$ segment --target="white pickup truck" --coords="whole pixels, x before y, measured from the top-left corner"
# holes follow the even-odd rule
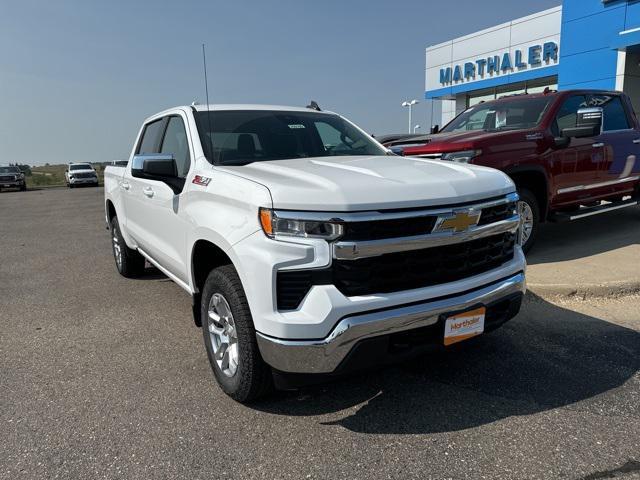
[[[146,119],[141,129],[126,167],[108,166],[105,172],[105,212],[118,271],[125,277],[140,275],[147,259],[192,296],[195,324],[202,327],[206,350],[217,382],[229,396],[245,402],[265,394],[273,386],[288,387],[410,357],[434,344],[449,345],[496,328],[517,314],[525,289],[525,260],[517,239],[519,220],[514,183],[503,173],[489,168],[393,155],[363,131],[337,114],[306,108],[248,105],[175,107]]]

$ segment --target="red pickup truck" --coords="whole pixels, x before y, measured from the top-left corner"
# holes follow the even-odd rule
[[[539,222],[571,220],[639,204],[640,198],[640,126],[628,97],[620,92],[588,90],[548,91],[538,94],[511,96],[475,105],[464,111],[438,132],[420,137],[412,136],[388,142],[384,145],[403,155],[482,165],[499,169],[510,175],[516,184],[520,195],[520,208],[523,218],[522,236],[523,248],[528,251],[536,239]]]

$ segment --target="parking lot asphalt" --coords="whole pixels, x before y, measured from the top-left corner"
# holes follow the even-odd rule
[[[0,193],[0,479],[86,478],[169,479],[254,478],[349,478],[595,479],[640,477],[640,297],[553,302],[531,294],[520,315],[500,330],[451,351],[435,353],[407,365],[383,369],[324,386],[275,395],[251,406],[243,406],[224,396],[214,382],[198,330],[190,318],[190,299],[182,290],[153,269],[139,280],[124,280],[115,270],[102,214],[102,188]],[[577,231],[575,241],[584,242],[584,234]]]
[[[637,260],[640,256],[640,207],[631,207],[625,209],[585,218],[574,222],[559,224],[545,224],[541,226],[539,239],[527,259],[529,265],[528,274],[529,289],[546,297],[573,295],[582,296],[612,296],[633,293],[640,294],[640,271],[637,267]]]

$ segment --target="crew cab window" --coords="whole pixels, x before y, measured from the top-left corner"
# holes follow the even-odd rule
[[[141,154],[160,153],[158,148],[160,137],[164,123],[163,119],[159,119],[146,125],[144,128],[143,134],[136,153]]]
[[[530,97],[523,96],[482,103],[469,108],[454,119],[440,131],[445,132],[453,132],[482,130],[488,131],[530,129],[539,125],[551,101],[551,97],[544,96]]]
[[[603,108],[603,114],[604,118],[603,123],[603,131],[625,130],[630,128],[629,120],[621,99],[619,96],[611,95],[592,95],[590,99],[589,106]]]
[[[586,97],[583,94],[570,97],[564,101],[557,114],[552,127],[554,136],[560,136],[565,128],[571,128],[576,127],[577,119],[577,113],[579,109],[584,108],[588,106]]]
[[[169,119],[162,143],[162,146],[159,153],[173,155],[177,165],[178,175],[185,178],[190,168],[190,157],[187,136],[183,120],[178,116],[171,116]]]

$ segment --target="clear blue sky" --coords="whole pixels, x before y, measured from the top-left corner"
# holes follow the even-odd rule
[[[201,43],[207,43],[211,103],[265,103],[304,105],[312,98],[323,107],[342,113],[372,133],[379,134],[406,130],[407,111],[399,105],[405,99],[424,99],[424,50],[427,46],[560,4],[560,0],[539,0],[532,2],[485,0],[420,1],[414,0],[273,0],[131,1],[0,0],[0,163],[17,162],[32,164],[101,161],[127,157],[142,119],[165,108],[198,100],[204,103],[201,55]],[[427,124],[430,112],[423,101],[415,110],[414,123]]]

